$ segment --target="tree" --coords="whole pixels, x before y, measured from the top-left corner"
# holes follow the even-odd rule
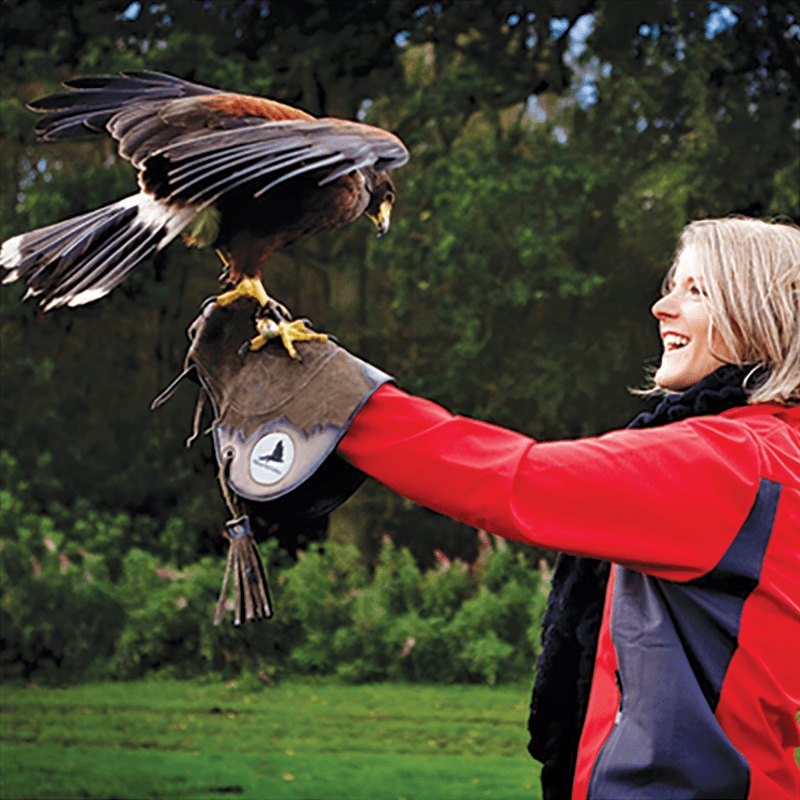
[[[481,3],[449,0],[428,6],[407,0],[352,0],[348,3],[235,1],[139,3],[7,0],[1,4],[3,174],[0,211],[3,238],[115,199],[134,190],[133,174],[101,136],[82,143],[35,144],[25,103],[72,75],[155,68],[214,86],[268,95],[318,114],[361,118],[399,132],[411,149],[412,161],[397,174],[399,201],[391,235],[377,242],[366,223],[317,237],[273,258],[264,280],[277,297],[398,377],[401,386],[434,398],[452,410],[504,424],[541,438],[589,435],[624,424],[639,407],[625,389],[642,381],[641,363],[659,352],[649,311],[681,227],[692,217],[738,213],[800,217],[798,194],[798,3],[735,2],[568,0]],[[180,369],[187,327],[201,299],[216,292],[214,254],[186,251],[178,244],[168,248],[99,304],[40,317],[32,303],[19,305],[20,287],[5,288],[1,297],[3,444],[32,475],[41,452],[52,452],[60,486],[50,499],[70,504],[77,495],[98,506],[151,517],[158,527],[177,514],[197,537],[198,553],[218,548],[224,507],[213,492],[213,457],[207,439],[187,454],[183,447],[195,398],[186,389],[154,416],[148,402]],[[336,514],[333,535],[355,538],[373,558],[387,530],[426,564],[437,546],[453,555],[474,555],[475,541],[464,529],[370,485]]]

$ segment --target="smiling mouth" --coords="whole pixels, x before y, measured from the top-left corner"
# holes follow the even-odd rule
[[[671,352],[685,347],[689,342],[689,338],[673,333],[667,333],[663,339],[663,343],[665,352]]]

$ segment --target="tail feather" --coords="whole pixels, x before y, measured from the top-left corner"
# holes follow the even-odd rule
[[[65,252],[69,242],[87,227],[97,224],[98,218],[108,208],[103,208],[76,218],[38,229],[31,234],[24,234],[7,240],[0,251],[0,264],[13,271],[4,278],[3,283],[13,282],[24,275],[28,275],[28,283],[32,293],[39,293],[35,288],[36,277],[49,262],[41,263],[40,254],[46,249],[58,249]],[[38,250],[25,246],[25,240],[30,240],[34,235]],[[30,274],[30,269],[38,259],[40,264],[39,269]]]
[[[69,290],[69,299],[49,301],[47,309],[65,304],[75,306],[85,304],[101,297],[108,293],[126,277],[139,262],[153,253],[157,248],[159,242],[166,234],[166,229],[162,227],[154,231],[146,230],[137,231],[133,236],[127,235],[121,242],[119,237],[110,240],[105,248],[88,261],[83,271],[77,274],[73,273],[72,283],[62,286],[62,295]],[[113,262],[107,260],[109,255],[116,250]],[[92,268],[88,275],[84,273]]]
[[[43,295],[42,304],[46,310],[63,305],[76,306],[98,299],[112,290],[145,258],[163,247],[183,229],[200,210],[198,206],[175,206],[160,202],[146,194],[141,193],[86,214],[9,239],[0,250],[0,264],[10,271],[2,282],[7,283],[24,278],[29,289],[26,296]]]
[[[44,240],[37,238],[30,242],[31,251],[22,264],[6,277],[5,283],[26,276],[29,295],[38,295],[57,285],[62,291],[73,270],[90,248],[94,249],[112,232],[129,224],[136,217],[136,209],[128,209],[122,214],[113,205],[63,223],[61,227]],[[28,237],[33,237],[40,231],[33,231]],[[31,273],[29,267],[36,267]]]
[[[77,301],[81,293],[105,282],[112,273],[116,273],[120,256],[129,252],[131,244],[138,244],[142,238],[150,246],[142,257],[150,254],[155,248],[158,241],[165,233],[164,227],[153,230],[131,230],[127,226],[119,227],[108,236],[102,246],[95,246],[83,261],[80,270],[72,270],[59,284],[59,292],[63,295],[70,294],[69,305],[79,305]]]

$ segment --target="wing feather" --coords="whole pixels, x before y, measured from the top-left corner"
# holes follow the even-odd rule
[[[343,157],[338,152],[326,158],[317,161],[309,160],[299,168],[284,174],[275,179],[268,184],[260,188],[252,195],[257,198],[276,186],[295,177],[314,171],[318,170],[333,164],[341,163]],[[270,172],[274,171],[271,167],[263,171]]]
[[[212,202],[222,195],[252,181],[254,199],[286,181],[311,174],[322,187],[357,169],[376,165],[388,171],[406,163],[409,154],[400,140],[386,131],[364,124],[333,119],[316,119],[304,112],[272,100],[221,91],[158,73],[134,71],[118,75],[79,78],[64,83],[71,91],[46,97],[29,105],[31,109],[47,113],[35,130],[50,140],[105,129],[119,142],[119,153],[140,170],[140,183],[147,192],[174,202]]]
[[[168,128],[158,116],[150,116],[135,120],[126,129],[124,137],[120,137],[119,155],[132,162],[135,166],[139,166],[144,158],[160,143],[165,146],[175,136],[174,132]],[[115,123],[122,114],[118,114]],[[137,158],[138,153],[141,157]]]
[[[98,76],[74,79],[63,83],[73,91],[48,96],[30,103],[29,109],[47,114],[39,122],[35,130],[47,140],[87,132],[86,128],[80,128],[85,121],[107,113],[109,119],[123,108],[156,100],[163,101],[179,98],[221,94],[219,90],[186,81],[159,73],[137,72],[126,72],[116,76]],[[94,123],[88,127],[90,131],[102,130]],[[69,134],[64,133],[65,129],[75,130]]]
[[[291,151],[282,158],[272,158],[266,166],[263,159],[257,161],[232,173],[227,173],[221,169],[215,171],[213,175],[222,174],[222,177],[209,186],[201,187],[187,202],[212,202],[225,193],[233,190],[246,183],[250,182],[267,173],[286,168],[307,158],[307,152],[297,154]],[[202,176],[198,176],[181,188],[182,192],[191,185],[208,178],[208,172]],[[256,191],[253,196],[257,197],[267,189]],[[235,163],[240,166],[243,162],[238,158]]]
[[[174,167],[168,171],[169,181],[182,184],[198,172],[202,172],[207,175],[218,171],[235,162],[245,163],[252,157],[264,158],[264,148],[261,143],[256,142],[229,148],[213,150],[204,154],[184,159],[178,162],[179,166]],[[275,155],[279,158],[288,152],[285,150]],[[287,151],[295,154],[296,149]]]
[[[253,181],[253,197],[257,198],[281,183],[305,175],[315,175],[319,186],[325,185],[355,170],[381,163],[383,170],[398,167],[408,161],[408,152],[400,140],[386,131],[358,123],[325,119],[308,121],[268,122],[232,130],[211,130],[173,141],[154,154],[170,164],[154,178],[167,184],[151,188],[172,201],[211,203],[221,195]],[[145,169],[145,185],[152,178]]]

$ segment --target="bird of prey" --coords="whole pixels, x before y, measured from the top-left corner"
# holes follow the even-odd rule
[[[395,195],[390,171],[408,161],[408,152],[399,138],[380,128],[333,118],[318,118],[273,100],[217,90],[160,73],[135,71],[113,76],[79,78],[64,83],[71,91],[45,97],[30,104],[28,108],[45,114],[35,129],[46,141],[105,131],[118,142],[119,154],[138,170],[139,192],[100,209],[7,240],[0,251],[0,264],[10,270],[4,282],[25,279],[29,295],[41,295],[44,309],[85,304],[106,295],[142,261],[181,233],[187,246],[214,246],[222,259],[229,291],[216,298],[222,305],[246,294],[271,307],[277,323],[265,317],[256,322],[263,339],[279,334],[293,356],[292,342],[312,335],[299,320],[289,324],[286,312],[266,294],[260,279],[262,265],[274,251],[294,241],[352,222],[363,213],[373,220],[380,235],[386,232]]]

